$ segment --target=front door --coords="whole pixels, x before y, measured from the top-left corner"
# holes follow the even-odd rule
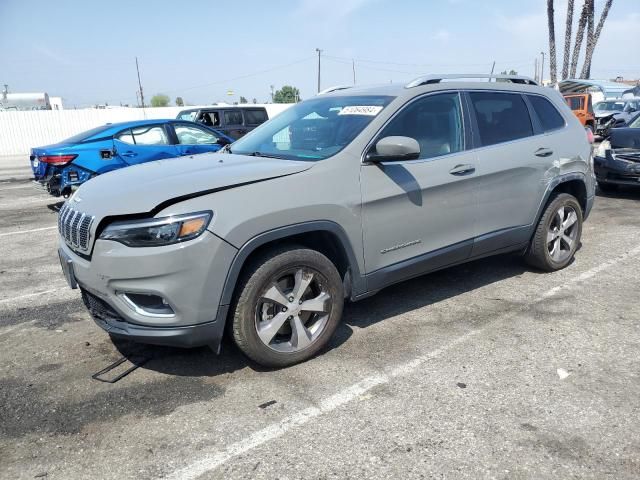
[[[197,154],[209,152],[214,152],[220,150],[221,146],[218,142],[219,138],[212,132],[195,124],[178,123],[174,123],[173,128],[175,132],[177,141],[176,147],[180,156]]]
[[[412,101],[397,114],[375,139],[371,148],[375,149],[375,142],[387,136],[404,136],[414,138],[420,144],[420,157],[416,160],[363,164],[361,172],[361,182],[363,207],[364,253],[367,274],[375,273],[369,288],[374,289],[399,280],[466,259],[470,253],[473,240],[475,216],[474,153],[465,151],[464,118],[460,96],[456,91],[425,96]]]
[[[114,144],[115,157],[127,165],[132,165],[157,160],[175,157],[178,154],[175,146],[171,144],[165,125],[159,124],[135,127],[125,130],[114,136],[113,144]]]

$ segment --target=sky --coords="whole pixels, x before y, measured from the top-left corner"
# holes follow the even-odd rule
[[[62,97],[66,108],[103,104],[136,104],[137,81],[135,59],[137,55],[146,103],[154,94],[165,93],[173,101],[178,95],[191,104],[238,101],[240,96],[266,103],[270,98],[271,86],[295,85],[304,99],[314,95],[317,89],[317,48],[321,48],[321,88],[353,84],[353,61],[357,84],[404,82],[426,73],[488,73],[496,60],[496,72],[513,69],[522,75],[534,76],[534,59],[548,50],[546,0],[241,0],[227,1],[111,0],[107,2],[80,0],[0,0],[0,84],[9,84],[9,92],[43,92]],[[614,0],[592,62],[592,78],[640,78],[640,57],[635,44],[640,34],[640,0]],[[560,72],[567,0],[556,0],[556,28]],[[596,0],[597,17],[605,0]],[[576,0],[576,21],[581,0]],[[545,75],[548,79],[549,64],[545,62]]]

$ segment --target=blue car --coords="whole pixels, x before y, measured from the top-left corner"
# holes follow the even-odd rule
[[[79,134],[56,144],[32,149],[30,157],[31,166],[36,182],[53,196],[68,196],[79,186],[93,177],[113,170],[151,161],[194,154],[217,151],[234,140],[217,130],[192,122],[176,120],[143,120],[103,125]]]

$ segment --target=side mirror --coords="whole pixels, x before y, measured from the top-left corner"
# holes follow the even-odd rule
[[[414,160],[419,158],[420,154],[420,147],[418,143],[414,138],[402,136],[389,136],[381,139],[375,144],[375,151],[370,151],[367,155],[366,159],[372,162],[393,161]]]

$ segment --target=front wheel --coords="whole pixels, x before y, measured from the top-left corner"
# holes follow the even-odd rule
[[[579,244],[581,236],[583,219],[581,206],[575,197],[569,194],[561,193],[554,198],[547,206],[537,226],[525,259],[531,265],[542,270],[549,271],[559,270],[566,267],[572,260]]]
[[[344,297],[342,280],[334,264],[319,252],[301,247],[293,247],[272,251],[255,260],[243,277],[233,312],[233,338],[240,349],[249,357],[260,364],[269,367],[285,367],[308,359],[320,351],[328,342],[338,325],[342,315]]]

